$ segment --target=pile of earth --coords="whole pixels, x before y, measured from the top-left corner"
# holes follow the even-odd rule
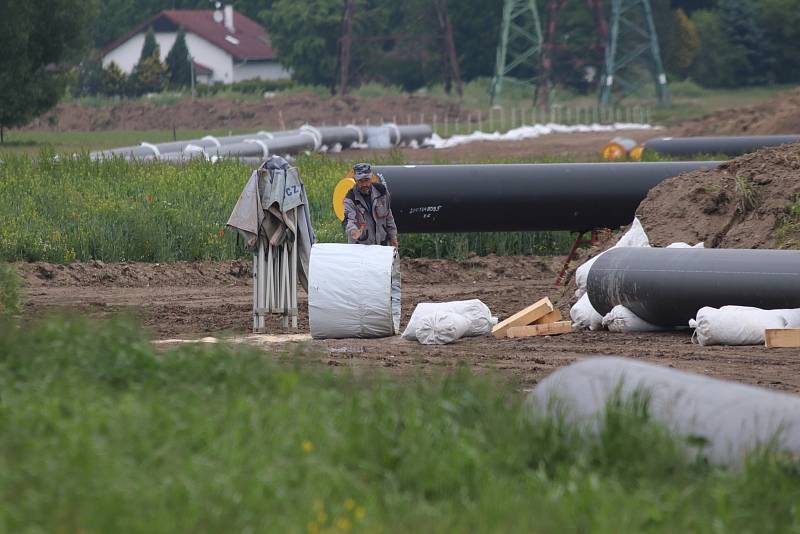
[[[677,241],[693,243],[703,241],[708,248],[800,248],[800,152],[800,143],[765,149],[738,157],[714,169],[700,169],[665,180],[651,190],[638,207],[637,214],[653,246],[664,246]]]
[[[760,135],[793,134],[800,133],[800,88],[777,95],[766,103],[755,105],[721,110],[698,119],[689,120],[676,127],[674,135],[687,136],[722,135]]]
[[[71,131],[172,129],[250,128],[257,129],[289,129],[308,123],[316,125],[360,124],[393,121],[403,124],[412,122],[451,121],[480,120],[480,112],[464,108],[457,102],[431,97],[408,95],[369,97],[343,96],[323,97],[311,94],[293,94],[255,100],[237,100],[224,98],[182,99],[170,104],[150,102],[143,100],[123,101],[107,106],[87,106],[74,103],[63,103],[33,121],[23,129],[28,130],[64,132]]]

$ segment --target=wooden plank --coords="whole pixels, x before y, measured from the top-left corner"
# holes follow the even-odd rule
[[[522,326],[512,327],[508,329],[507,334],[509,338],[549,335],[554,335],[568,333],[572,331],[571,321],[559,321],[554,323],[542,324],[537,324],[526,326]]]
[[[526,326],[543,317],[554,310],[553,305],[548,297],[544,297],[535,303],[518,312],[494,326],[491,333],[496,337],[506,337],[506,333],[509,328],[516,326]]]
[[[783,329],[765,329],[765,346],[769,348],[790,347],[800,347],[800,328],[785,328]]]
[[[562,315],[560,309],[556,309],[537,320],[532,324],[545,324],[557,322],[562,320]]]

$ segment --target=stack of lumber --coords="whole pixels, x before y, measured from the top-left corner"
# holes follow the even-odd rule
[[[765,346],[768,348],[795,348],[800,347],[800,328],[783,328],[779,329],[765,329]]]
[[[508,337],[512,338],[562,334],[572,332],[571,322],[562,320],[561,310],[555,309],[549,297],[545,297],[495,325],[492,330],[492,334],[496,337]]]

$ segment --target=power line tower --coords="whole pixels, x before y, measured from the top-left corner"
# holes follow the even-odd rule
[[[670,100],[666,76],[663,66],[653,16],[650,0],[611,0],[611,13],[609,38],[605,53],[605,70],[600,89],[600,106],[605,107],[610,105],[614,87],[619,87],[619,98],[638,93],[644,84],[641,75],[641,68],[644,64],[649,70],[655,82],[656,97],[660,104],[668,105]]]
[[[543,49],[543,38],[541,24],[536,0],[504,0],[504,5],[500,39],[498,44],[495,74],[492,81],[490,92],[492,106],[496,102],[501,92],[504,82],[511,82],[528,86],[532,88],[538,87],[542,82],[539,76],[540,59]],[[512,75],[517,72],[517,76]]]

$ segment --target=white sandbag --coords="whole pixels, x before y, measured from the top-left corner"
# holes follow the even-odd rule
[[[702,345],[756,345],[765,343],[764,330],[770,328],[784,328],[788,324],[781,310],[763,310],[758,308],[741,306],[724,306],[718,309],[710,307],[703,307],[698,311],[695,319],[689,321],[689,326],[695,330],[691,340]]]
[[[610,331],[627,333],[634,332],[647,332],[662,331],[666,328],[652,324],[640,318],[623,305],[616,305],[602,320],[602,325]]]
[[[773,310],[780,313],[786,321],[786,328],[796,328],[800,327],[800,308],[796,309],[783,309]]]
[[[603,423],[608,403],[618,397],[629,399],[637,391],[648,394],[648,412],[651,418],[678,435],[705,439],[706,444],[699,453],[715,463],[741,465],[746,453],[759,445],[771,445],[800,455],[800,397],[767,389],[731,382],[621,358],[592,357],[557,370],[542,380],[528,398],[539,413],[547,412],[577,422],[588,422],[598,429]]]
[[[570,317],[574,328],[582,329],[599,330],[603,328],[603,316],[596,311],[589,300],[588,293],[584,293],[582,297],[570,308]]]
[[[667,246],[666,248],[705,248],[704,246],[704,242],[700,242],[694,245],[689,245],[688,243],[682,242],[676,242]]]
[[[439,310],[425,315],[418,319],[416,334],[416,339],[423,344],[446,344],[451,343],[465,336],[471,327],[470,320],[461,314],[450,311],[443,311]]]
[[[623,247],[650,247],[648,238],[638,218],[634,218],[630,228],[626,233],[622,235],[616,244],[610,248]],[[575,292],[575,297],[582,297],[586,291],[586,285],[590,269],[592,265],[606,250],[596,256],[588,260],[579,267],[575,273],[577,288]]]
[[[450,312],[459,314],[467,318],[469,322],[469,328],[464,336],[477,336],[491,333],[491,329],[497,322],[497,318],[492,316],[488,307],[481,301],[477,299],[446,302],[436,303],[418,303],[402,335],[405,340],[418,340],[417,331],[420,319],[431,315],[436,312]]]
[[[395,247],[370,245],[323,243],[314,245],[311,249],[308,298],[310,330],[313,338],[369,338],[391,336],[399,333],[400,311],[400,277]]]

